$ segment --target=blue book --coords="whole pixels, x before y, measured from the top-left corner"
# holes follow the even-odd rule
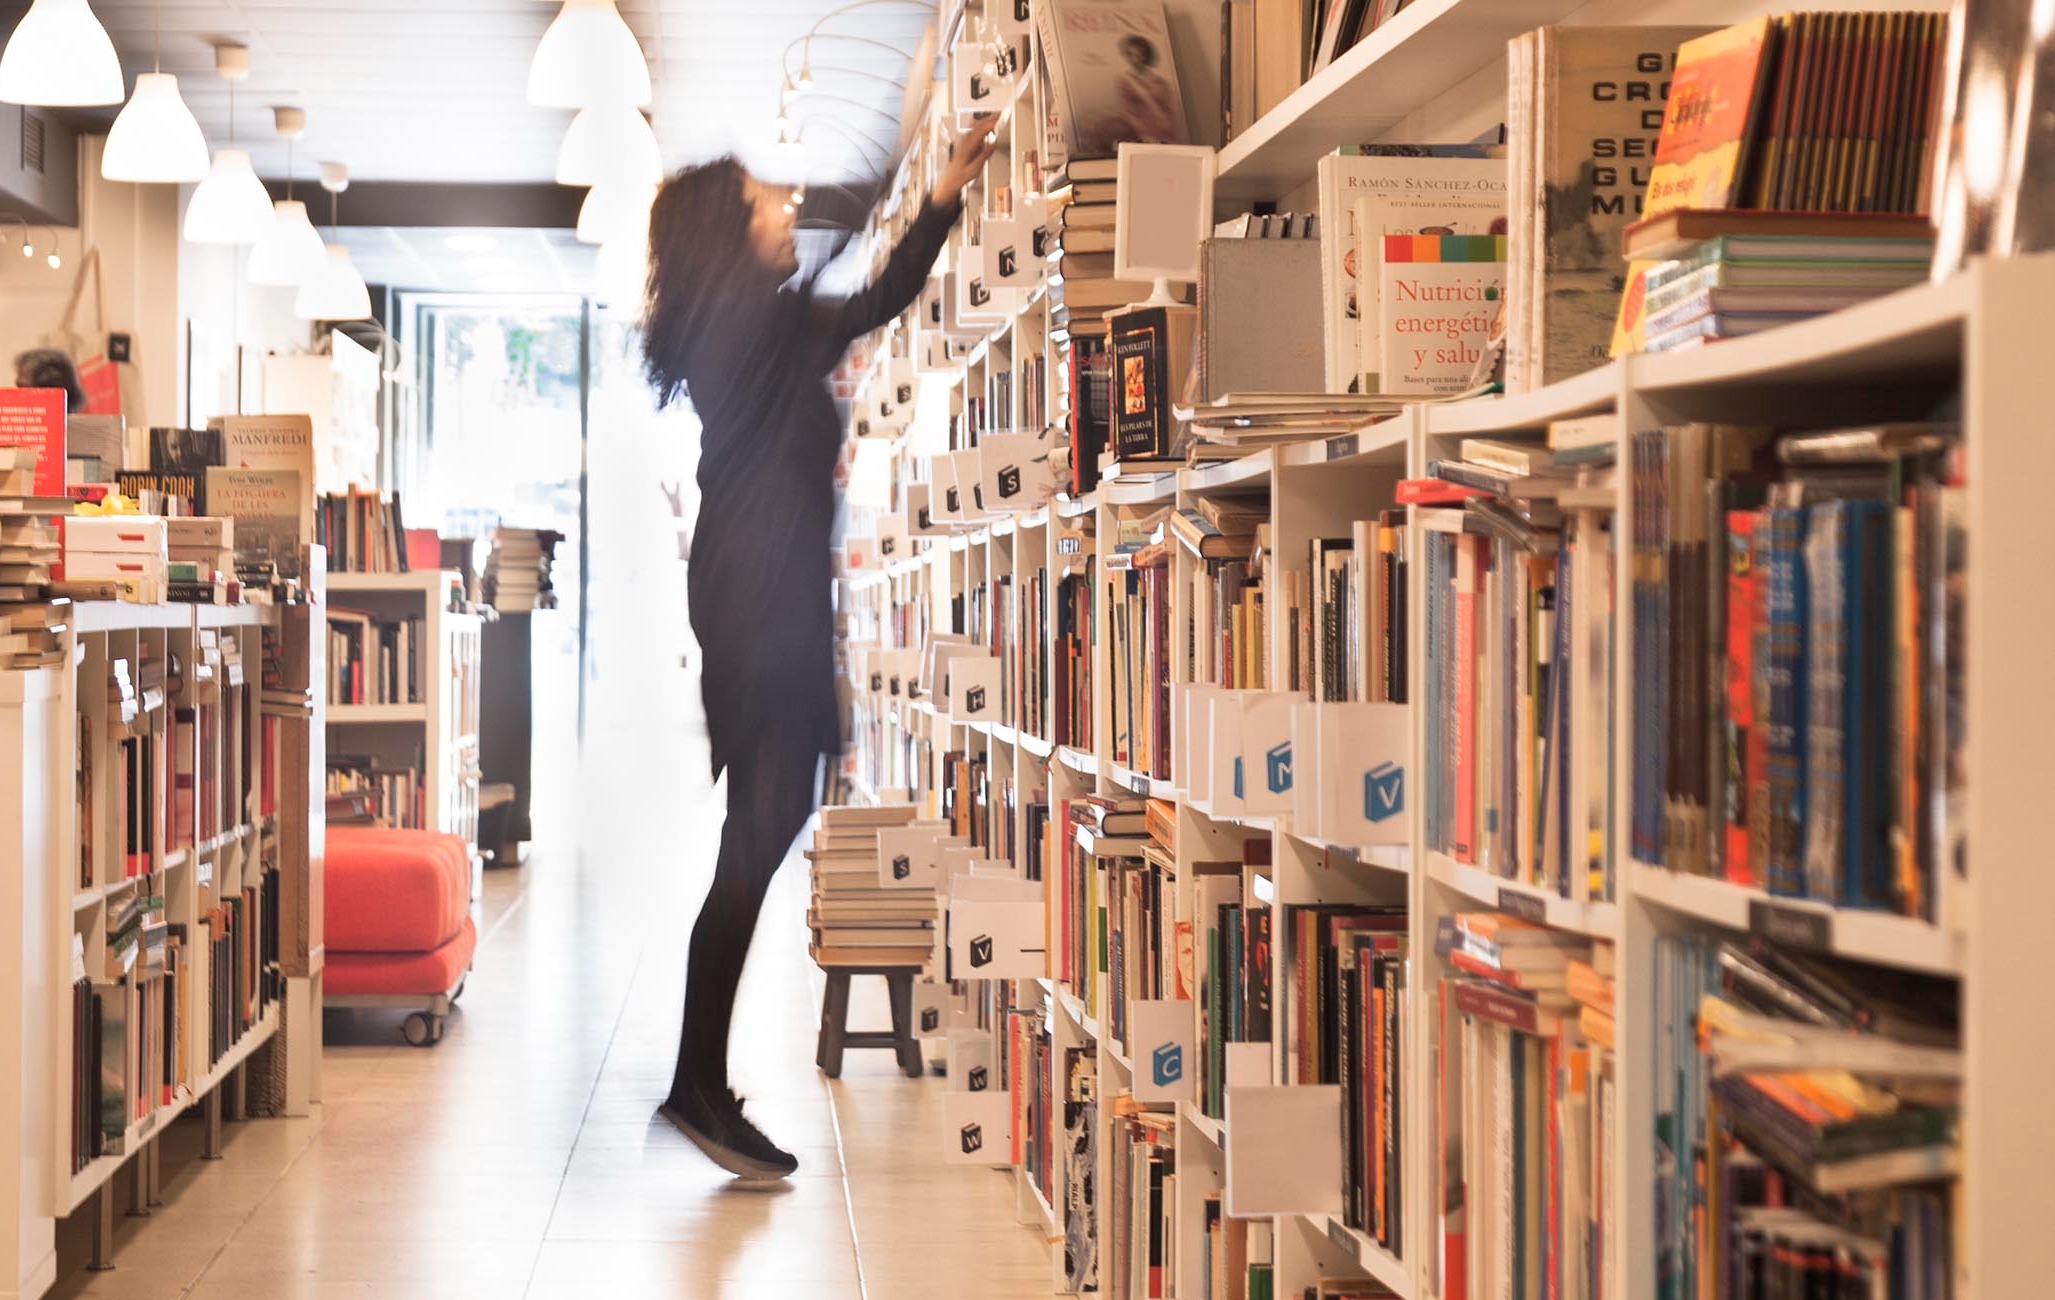
[[[1767,747],[1768,827],[1765,879],[1769,892],[1801,897],[1805,894],[1803,859],[1806,812],[1806,673],[1808,592],[1803,556],[1807,517],[1801,507],[1777,507],[1768,511],[1768,546],[1763,561],[1768,652],[1764,665],[1769,706],[1765,734]]]

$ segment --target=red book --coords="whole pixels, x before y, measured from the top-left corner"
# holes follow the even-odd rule
[[[1394,501],[1399,505],[1445,506],[1458,505],[1470,498],[1492,495],[1482,490],[1453,483],[1437,478],[1400,480],[1396,486]]]
[[[34,495],[45,497],[66,496],[67,411],[65,390],[53,388],[0,388],[0,446],[30,446],[39,453],[34,476]]]
[[[1755,736],[1753,647],[1759,618],[1756,571],[1753,542],[1759,511],[1730,511],[1726,518],[1728,559],[1726,628],[1725,719],[1722,741],[1724,806],[1721,810],[1724,827],[1723,864],[1726,879],[1746,886],[1758,883],[1749,851],[1750,789],[1747,760]]]

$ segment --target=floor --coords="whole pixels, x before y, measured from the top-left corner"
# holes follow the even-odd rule
[[[886,1300],[973,1295],[990,1300],[1051,1294],[1051,1256],[1040,1234],[1020,1225],[1011,1175],[941,1164],[940,1078],[912,1081],[893,1071],[889,1052],[851,1052],[841,1082],[827,1082],[812,1065],[820,977],[805,955],[803,862],[787,863],[758,936],[739,1006],[733,1072],[760,1125],[801,1159],[800,1175],[768,1192],[735,1184],[651,1113],[669,1080],[683,977],[683,942],[714,854],[719,808],[706,784],[703,741],[686,725],[659,727],[627,707],[601,722],[583,769],[549,785],[565,796],[540,812],[529,864],[487,875],[475,972],[445,1041],[429,1051],[401,1045],[395,1017],[332,1013],[326,1023],[324,1100],[312,1117],[232,1125],[223,1163],[197,1160],[198,1129],[182,1122],[166,1138],[164,1205],[148,1218],[121,1219],[113,1272],[86,1272],[87,1216],[66,1225],[61,1300],[341,1300],[566,1300],[595,1296],[703,1300],[794,1294]],[[883,1023],[883,996],[869,990],[853,1013]]]

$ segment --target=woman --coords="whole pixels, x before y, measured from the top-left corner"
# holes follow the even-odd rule
[[[992,152],[987,117],[959,138],[913,225],[873,283],[847,299],[819,297],[810,281],[792,283],[797,264],[789,190],[756,180],[732,157],[685,170],[662,186],[651,212],[649,294],[643,344],[646,371],[662,405],[689,395],[703,424],[700,506],[688,593],[689,616],[703,654],[703,686],[715,776],[728,773],[727,814],[713,881],[691,939],[681,1042],[674,1081],[660,1112],[726,1170],[748,1177],[784,1177],[797,1163],[755,1128],[727,1084],[727,1043],[737,984],[769,881],[815,807],[820,759],[841,749],[834,676],[830,538],[842,427],[824,380],[854,339],[886,323],[912,302],[961,210],[961,193]]]

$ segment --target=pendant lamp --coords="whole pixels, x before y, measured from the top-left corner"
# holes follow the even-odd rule
[[[298,108],[281,106],[274,109],[275,129],[288,141],[287,198],[273,204],[270,225],[252,249],[245,273],[252,284],[285,287],[298,287],[324,266],[327,256],[323,242],[312,224],[305,204],[291,198],[293,182],[292,143],[304,129],[305,113]]]
[[[295,315],[302,319],[317,321],[346,321],[369,319],[373,313],[366,283],[351,261],[347,248],[337,242],[326,244],[324,261],[300,286],[295,302]],[[340,164],[322,164],[322,185],[331,195],[331,232],[335,230],[339,195],[348,185],[347,170]]]
[[[257,177],[247,152],[235,147],[235,85],[249,74],[249,48],[225,44],[216,46],[216,70],[229,84],[229,146],[216,152],[210,172],[195,190],[185,215],[181,233],[189,243],[247,245],[257,243],[274,225],[272,200]]]
[[[207,147],[201,129],[180,95],[175,75],[161,73],[161,0],[157,3],[158,32],[152,72],[137,76],[134,91],[110,129],[102,156],[101,173],[106,180],[137,183],[181,183],[202,181],[211,170]]]
[[[576,232],[578,241],[589,244],[604,245],[624,235],[646,237],[650,211],[655,195],[655,185],[631,185],[615,182],[596,185],[589,191],[581,206]]]
[[[302,319],[316,321],[344,321],[368,319],[372,311],[367,285],[351,261],[347,248],[339,244],[325,245],[325,261],[300,287],[294,303],[295,315]]]
[[[528,102],[540,107],[581,108],[613,102],[645,107],[652,102],[651,78],[639,42],[621,17],[613,0],[567,0],[544,34],[531,64],[527,93]]]
[[[39,107],[78,107],[121,103],[125,82],[117,54],[107,32],[85,0],[35,0],[0,53],[0,101]]]
[[[556,181],[564,185],[589,186],[612,182],[640,185],[655,185],[663,178],[663,164],[659,145],[649,123],[640,110],[630,105],[620,103],[582,108],[574,118],[562,142],[556,166]]]

